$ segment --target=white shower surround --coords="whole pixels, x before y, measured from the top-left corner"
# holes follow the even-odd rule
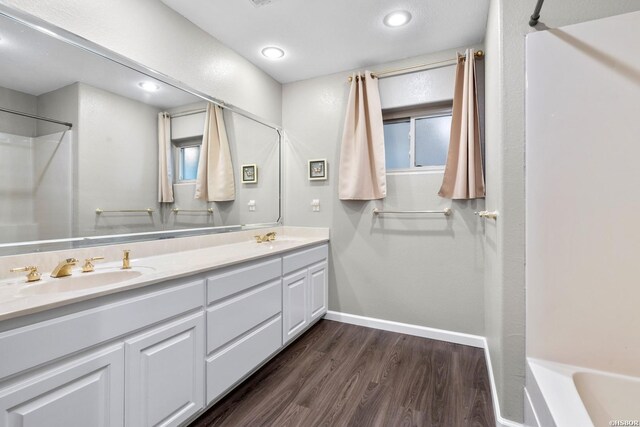
[[[640,346],[640,317],[637,310],[640,291],[637,285],[640,230],[637,226],[637,213],[640,209],[640,194],[637,190],[640,124],[637,118],[637,101],[640,97],[640,57],[635,55],[640,34],[640,11],[532,34],[527,37],[527,152],[526,158],[527,318],[527,357],[537,359],[529,362],[530,372],[527,381],[527,392],[535,412],[544,419],[544,400],[555,425],[590,425],[588,413],[597,426],[604,420],[640,419],[640,409],[614,405],[631,395],[640,400]],[[540,425],[549,425],[548,421],[540,420]],[[623,384],[612,388],[612,382]]]
[[[72,176],[71,172],[72,156],[72,131],[67,131],[32,137],[0,133],[0,169],[2,169],[2,192],[12,198],[11,208],[3,208],[0,214],[0,243],[34,240],[55,237],[62,233],[69,234],[71,230]]]

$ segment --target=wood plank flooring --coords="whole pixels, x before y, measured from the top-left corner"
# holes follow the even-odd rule
[[[330,321],[322,320],[300,338],[259,370],[213,407],[192,423],[190,427],[237,426],[495,426],[489,383],[483,350],[476,348]]]

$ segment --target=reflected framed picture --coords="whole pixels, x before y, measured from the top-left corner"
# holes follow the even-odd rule
[[[257,183],[258,181],[257,172],[257,168],[256,164],[250,164],[246,165],[242,165],[241,167],[242,171],[242,183],[248,184],[251,183]]]
[[[308,180],[327,180],[327,163],[326,159],[318,159],[314,160],[309,160],[308,165]]]

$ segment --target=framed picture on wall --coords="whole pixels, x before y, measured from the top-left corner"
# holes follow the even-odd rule
[[[308,165],[308,180],[327,180],[327,163],[326,159],[318,159],[314,160],[309,160]]]
[[[257,172],[257,168],[256,164],[251,164],[247,165],[243,165],[241,166],[242,172],[242,183],[248,184],[249,183],[257,183],[258,181]]]

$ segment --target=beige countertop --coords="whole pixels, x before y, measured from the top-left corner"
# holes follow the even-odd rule
[[[158,242],[141,242],[131,245],[131,270],[120,270],[121,260],[96,263],[95,273],[81,273],[81,262],[75,267],[72,276],[61,278],[50,278],[51,268],[43,271],[42,280],[31,284],[25,283],[24,274],[0,281],[0,321],[30,314],[119,292],[135,289],[232,265],[284,253],[293,250],[329,241],[329,230],[324,228],[278,227],[270,229],[234,232],[212,237],[208,241],[201,236],[176,239],[172,242],[162,242],[162,248],[157,247]],[[20,255],[19,260],[33,264],[51,262],[43,257],[51,258],[51,253]],[[74,252],[89,251],[92,256],[112,255],[115,246],[120,250],[120,245],[86,248]],[[275,241],[257,244],[252,236],[258,233],[263,234],[271,230],[279,232]],[[0,268],[5,268],[9,265],[16,266],[17,260],[10,257],[0,257]],[[58,251],[57,260],[72,256],[81,260],[82,255],[72,255],[74,250]],[[157,255],[150,255],[154,250],[145,245],[156,245]],[[136,251],[146,256],[136,257]],[[108,261],[114,256],[105,256]],[[175,251],[171,252],[171,246],[175,246]]]

